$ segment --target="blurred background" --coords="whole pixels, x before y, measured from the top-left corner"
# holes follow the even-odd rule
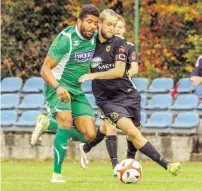
[[[34,148],[29,145],[30,133],[33,129],[35,124],[35,117],[40,113],[47,114],[43,91],[44,81],[40,78],[39,71],[52,41],[61,30],[70,25],[74,25],[78,14],[82,5],[89,3],[95,4],[101,11],[107,7],[114,10],[125,18],[127,31],[126,36],[127,40],[139,45],[139,55],[141,62],[139,74],[133,80],[141,94],[142,98],[142,122],[143,126],[142,131],[155,146],[170,160],[188,161],[193,160],[202,161],[202,128],[200,124],[202,112],[202,105],[198,102],[198,98],[195,94],[195,88],[189,79],[191,73],[194,69],[197,58],[202,54],[202,4],[201,0],[143,0],[139,1],[139,8],[135,4],[135,0],[94,0],[90,1],[80,0],[2,0],[1,5],[1,48],[2,52],[1,65],[1,120],[2,158],[48,158],[52,157],[52,150],[54,134],[48,133],[44,135],[40,146]],[[89,101],[95,110],[96,116],[96,127],[100,125],[99,113],[95,103],[94,98],[91,92],[91,82],[82,85]],[[104,159],[108,158],[104,143],[99,146],[103,148],[92,151],[91,156],[92,159]],[[69,157],[74,158],[78,158],[78,145],[73,142],[69,144]],[[135,40],[135,10],[139,9],[139,41]],[[119,136],[119,156],[122,156],[126,149],[125,136]],[[142,156],[138,156],[143,160]]]
[[[2,0],[2,16],[1,20],[2,24],[2,78],[10,76],[17,76],[26,79],[32,76],[38,76],[41,64],[43,63],[44,58],[53,39],[64,27],[75,24],[77,16],[82,4],[93,3],[101,10],[108,7],[113,9],[125,18],[127,30],[126,36],[129,41],[135,43],[134,30],[135,6],[135,0],[93,0],[89,1],[83,0],[66,0],[62,1],[56,0],[23,0],[19,1],[15,0]],[[176,82],[179,78],[186,77],[192,71],[197,58],[202,51],[202,2],[198,0],[140,0],[140,19],[139,42],[140,49],[139,54],[141,61],[141,71],[139,75],[153,79],[157,77],[168,76],[174,78]]]

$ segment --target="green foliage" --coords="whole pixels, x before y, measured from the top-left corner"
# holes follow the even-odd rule
[[[8,76],[20,76],[24,78],[27,78],[31,76],[38,76],[40,68],[46,55],[48,49],[53,39],[61,30],[67,26],[75,23],[75,18],[69,10],[69,4],[67,1],[45,0],[47,1],[34,0],[13,1],[4,1],[2,5],[2,56],[2,78]]]
[[[53,38],[64,28],[69,25],[75,24],[76,18],[80,10],[81,3],[92,3],[102,10],[107,7],[111,8],[123,15],[126,21],[127,31],[126,37],[129,41],[134,43],[134,4],[135,0],[107,0],[109,1],[95,0],[88,1],[84,0],[71,0],[67,1],[51,0],[23,0],[19,1],[13,0],[4,0],[2,3],[2,56],[2,78],[8,76],[19,76],[26,78],[39,75],[39,71]],[[202,52],[202,2],[195,0],[145,0],[140,2],[140,28],[139,37],[140,51],[139,55],[141,60],[140,76],[145,76],[151,78],[162,76],[170,76],[177,80],[182,77],[188,76],[193,69],[195,61]]]

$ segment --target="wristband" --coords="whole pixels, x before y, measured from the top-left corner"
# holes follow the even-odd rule
[[[56,90],[60,87],[62,86],[58,83],[54,88]]]

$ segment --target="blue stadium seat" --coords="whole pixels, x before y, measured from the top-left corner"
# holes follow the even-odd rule
[[[141,111],[141,125],[144,126],[145,125],[147,120],[147,116],[145,112]]]
[[[1,111],[1,125],[2,127],[11,126],[17,121],[17,112],[13,110],[8,111],[8,110],[6,111]]]
[[[171,126],[171,128],[178,129],[188,129],[197,128],[199,126],[200,120],[199,115],[197,113],[193,112],[183,112],[185,113],[180,113],[176,118],[174,123]]]
[[[195,108],[198,110],[202,110],[202,103],[201,103]]]
[[[39,109],[43,107],[44,103],[45,100],[43,95],[39,94],[29,94],[25,96],[21,104],[16,107],[16,108],[21,109]]]
[[[96,119],[95,123],[96,127],[100,127],[102,122],[102,119],[100,118],[100,114]]]
[[[150,89],[145,90],[145,92],[152,93],[166,93],[172,90],[172,89],[174,85],[174,80],[171,78],[156,78],[158,79],[154,79],[151,84],[149,88]]]
[[[8,78],[4,78],[1,83],[1,92],[4,93],[10,93],[17,92],[21,89],[22,85],[23,82],[21,78],[17,77],[6,77]]]
[[[194,93],[198,98],[202,98],[202,84],[200,84],[194,87],[195,89],[194,88]]]
[[[140,93],[145,91],[148,87],[148,79],[146,78],[133,78],[132,80],[136,87],[138,91],[139,93],[140,91]]]
[[[168,112],[156,112],[152,114],[150,119],[149,120],[143,127],[146,128],[159,129],[163,129],[167,128],[171,125],[172,121],[172,113]]]
[[[85,94],[86,97],[92,108],[95,109],[97,108],[97,106],[95,102],[95,96],[94,98],[93,94]]]
[[[39,111],[26,111],[24,112],[23,112],[19,120],[20,121],[18,121],[15,123],[13,124],[17,126],[27,127],[31,127],[35,126],[36,122],[36,117],[40,114],[42,113]]]
[[[178,84],[177,93],[186,93],[194,91],[194,87],[190,79],[188,78],[183,78],[181,79],[180,79],[178,83],[176,84]]]
[[[20,100],[20,96],[16,94],[2,94],[1,97],[1,109],[5,110],[6,109],[13,109],[19,104]]]
[[[147,97],[143,94],[141,94],[141,107],[142,109],[145,105],[146,107],[147,101]]]
[[[169,107],[169,109],[174,110],[187,110],[194,109],[196,108],[198,103],[198,99],[196,95],[190,94],[186,94],[182,95],[179,95],[176,100],[173,106]]]
[[[152,96],[152,97],[149,103],[149,104],[143,107],[145,109],[151,109],[149,110],[155,109],[159,109],[163,110],[168,109],[168,106],[169,108],[172,104],[172,97],[169,95],[156,95]]]
[[[45,82],[44,82],[43,78],[39,77],[32,77],[28,79],[25,83],[25,84],[22,89],[21,92],[26,93],[39,93],[43,91],[44,90],[44,86]]]
[[[87,81],[86,81],[81,84],[82,90],[86,93],[88,93],[92,92],[92,82],[93,81],[89,80]]]

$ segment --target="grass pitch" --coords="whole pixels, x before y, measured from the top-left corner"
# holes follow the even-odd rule
[[[1,181],[2,191],[123,191],[127,190],[140,191],[202,191],[202,163],[186,163],[182,164],[181,172],[179,176],[175,177],[171,175],[158,165],[154,163],[141,163],[143,168],[143,176],[140,181],[136,184],[125,184],[121,183],[118,179],[112,176],[112,171],[111,166],[109,162],[94,162],[89,164],[88,170],[81,169],[79,162],[65,162],[64,166],[63,173],[65,177],[68,181],[67,183],[50,183],[50,179],[52,172],[52,162],[1,162],[2,170],[2,174]]]

